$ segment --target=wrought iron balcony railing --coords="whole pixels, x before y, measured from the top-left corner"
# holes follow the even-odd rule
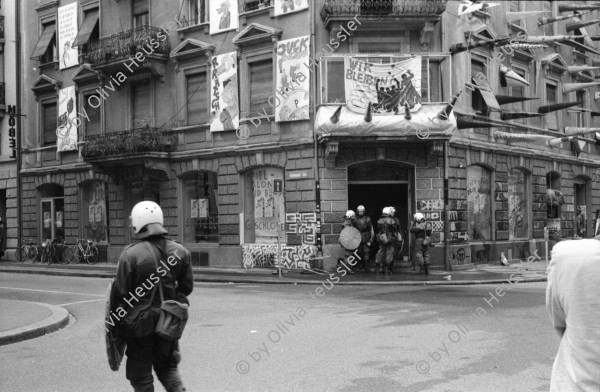
[[[98,40],[90,42],[88,51],[86,54],[86,61],[93,65],[101,65],[122,60],[126,60],[130,57],[135,57],[136,54],[141,52],[145,57],[149,53],[168,56],[170,51],[166,35],[162,29],[149,26],[143,26],[123,32],[104,37],[102,37]],[[162,41],[157,35],[162,32]]]
[[[4,39],[5,37],[4,29],[5,23],[4,24],[5,17],[2,15],[0,15],[0,39]]]
[[[86,159],[95,159],[125,155],[131,157],[150,152],[171,152],[175,150],[176,144],[176,135],[174,131],[147,127],[142,128],[111,133],[100,135],[89,136],[82,150],[82,156]]]
[[[324,21],[328,16],[358,15],[374,15],[378,16],[385,15],[397,16],[421,14],[434,14],[441,15],[446,9],[448,0],[324,0],[321,16]]]
[[[5,95],[5,84],[4,82],[0,82],[0,105],[4,105],[6,104]]]

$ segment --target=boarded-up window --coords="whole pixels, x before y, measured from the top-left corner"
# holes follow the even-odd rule
[[[509,221],[509,240],[528,238],[529,236],[529,221],[528,206],[527,177],[523,171],[516,169],[509,170],[508,193]]]
[[[277,182],[284,184],[284,174],[283,169],[270,167],[260,167],[249,171],[244,174],[244,243],[269,243],[273,244],[277,242],[278,234],[278,230],[285,222],[285,203],[282,193],[276,193],[274,188]]]
[[[207,122],[207,78],[206,73],[197,73],[197,74],[186,75],[187,107],[187,125],[203,124]]]
[[[250,104],[249,117],[255,117],[273,114],[274,108],[268,103],[273,94],[273,64],[271,59],[270,59],[248,63],[250,82]]]
[[[557,123],[558,125],[558,115],[556,111],[548,113],[544,116],[545,120],[546,128],[552,130],[558,130]],[[550,84],[546,84],[546,103],[549,105],[557,103],[557,86]]]
[[[56,102],[50,102],[42,104],[42,111],[43,133],[43,145],[45,146],[49,145],[56,144],[57,138],[56,134],[57,124],[57,107]]]
[[[491,240],[492,215],[491,214],[491,199],[490,172],[481,166],[474,165],[467,168],[467,199],[468,221],[468,232],[469,240],[475,241],[482,240]]]
[[[133,124],[133,128],[141,128],[147,126],[152,126],[151,103],[150,94],[151,90],[149,81],[145,81],[144,83],[136,84],[132,84],[132,92]]]
[[[84,131],[86,136],[97,135],[101,133],[101,113],[100,109],[102,107],[98,105],[97,100],[93,99],[91,101],[92,104],[97,107],[95,108],[90,104],[89,99],[94,93],[90,93],[83,96],[83,100],[84,114],[88,117],[81,116],[84,126]]]

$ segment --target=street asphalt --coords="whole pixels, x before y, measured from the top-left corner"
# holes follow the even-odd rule
[[[558,339],[551,326],[545,308],[545,282],[506,281],[501,283],[470,285],[341,285],[346,277],[341,277],[339,282],[329,285],[222,283],[197,282],[189,299],[191,303],[190,319],[181,342],[182,358],[180,369],[188,391],[320,391],[359,392],[364,391],[427,392],[499,392],[548,391],[552,363],[558,347]],[[61,329],[37,338],[0,346],[0,390],[13,392],[130,391],[123,366],[118,372],[109,371],[104,348],[102,318],[108,278],[2,273],[0,277],[0,300],[48,304],[69,312],[69,324]],[[23,314],[33,308],[23,307]]]

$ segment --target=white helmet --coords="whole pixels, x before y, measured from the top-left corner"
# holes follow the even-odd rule
[[[346,213],[345,217],[348,218],[354,218],[355,216],[355,212],[352,210],[348,210]]]
[[[143,201],[136,204],[133,208],[131,214],[131,221],[134,232],[138,235],[142,229],[147,228],[149,232],[149,235],[166,234],[166,230],[162,227],[164,223],[162,208],[157,203],[150,201]],[[160,228],[155,226],[160,225]]]
[[[363,205],[359,205],[357,208],[357,211],[365,211],[365,207]]]
[[[416,222],[423,222],[425,221],[425,217],[422,213],[418,212],[419,213],[415,213],[413,217]]]
[[[390,207],[385,207],[384,209],[383,207],[382,214],[386,215],[390,215],[392,214],[391,209]]]
[[[391,214],[392,215],[394,215],[396,211],[394,207],[389,207]]]

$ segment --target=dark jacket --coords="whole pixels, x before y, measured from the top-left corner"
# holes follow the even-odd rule
[[[373,228],[373,225],[370,217],[365,215],[362,216],[358,215],[355,219],[355,226],[361,233],[361,240],[363,243],[372,242],[373,240],[372,232]]]
[[[145,336],[153,332],[154,328],[152,317],[148,315],[147,320],[142,320],[147,310],[151,307],[154,313],[158,315],[161,304],[158,283],[162,282],[164,300],[175,299],[187,303],[186,297],[193,291],[193,274],[191,266],[191,253],[180,244],[161,236],[152,238],[129,245],[122,252],[119,259],[115,281],[114,302],[116,308],[115,313],[121,317],[124,310],[127,314],[121,324],[125,328],[124,335],[139,337]],[[164,251],[164,257],[161,253],[155,245],[160,246]],[[151,305],[152,290],[156,291]],[[158,266],[154,263],[157,257]]]
[[[378,231],[377,229],[378,239],[379,239],[381,234],[386,233],[388,236],[388,240],[392,240],[396,237],[398,232],[397,227],[395,221],[392,217],[388,216],[383,216],[377,221],[377,225]]]
[[[417,223],[412,226],[409,231],[415,235],[415,239],[422,238],[424,239],[426,236],[430,236],[431,234],[431,230],[427,230],[426,227],[426,223],[422,222],[424,223]]]

